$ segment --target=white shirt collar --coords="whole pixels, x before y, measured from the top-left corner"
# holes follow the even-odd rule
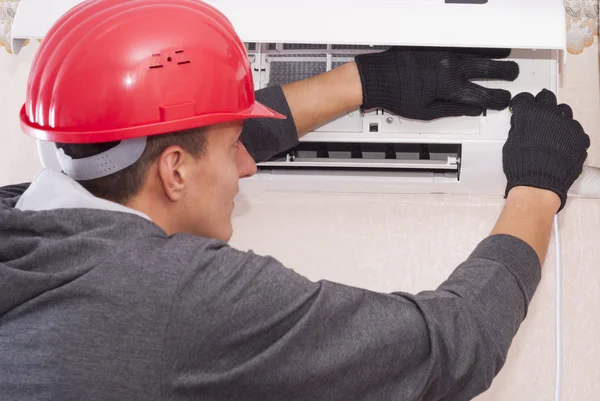
[[[27,211],[41,211],[59,209],[73,209],[78,208],[95,209],[128,213],[135,214],[148,220],[152,220],[147,215],[134,209],[126,207],[117,203],[96,197],[74,180],[62,173],[48,169],[42,169],[37,175],[29,187],[23,194],[18,201],[15,207],[20,210]]]

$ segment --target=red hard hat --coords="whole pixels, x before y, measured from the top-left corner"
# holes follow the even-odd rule
[[[87,143],[108,142],[166,133],[229,121],[253,118],[286,118],[280,114],[256,102],[250,63],[243,44],[226,17],[212,6],[197,0],[88,0],[73,8],[58,20],[45,37],[31,67],[25,102],[20,114],[22,128],[25,133],[39,139],[67,143]]]

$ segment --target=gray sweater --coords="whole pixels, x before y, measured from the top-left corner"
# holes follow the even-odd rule
[[[326,281],[313,282],[282,266],[276,259],[235,250],[223,242],[182,234],[167,236],[156,224],[136,214],[97,209],[69,208],[26,212],[14,208],[27,185],[0,188],[0,399],[4,401],[53,400],[407,400],[468,400],[487,389],[504,363],[508,349],[540,279],[540,263],[533,249],[517,238],[501,235],[485,239],[438,289],[414,295],[405,293],[382,294]],[[255,159],[264,159],[297,143],[292,119],[285,121],[254,120],[246,124],[243,139]],[[290,111],[279,87],[257,93],[263,102],[290,116]]]

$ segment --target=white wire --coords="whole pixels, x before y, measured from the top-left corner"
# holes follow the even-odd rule
[[[555,244],[556,252],[556,378],[555,401],[560,401],[562,388],[562,328],[562,260],[561,243],[558,218],[557,214],[554,219]]]

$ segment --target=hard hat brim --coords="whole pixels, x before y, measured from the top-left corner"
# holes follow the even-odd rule
[[[286,119],[287,117],[255,101],[250,108],[241,112],[233,113],[214,113],[171,121],[162,121],[149,124],[106,131],[79,131],[75,128],[69,131],[50,129],[31,122],[27,114],[25,105],[21,108],[20,115],[21,128],[25,134],[40,140],[63,143],[86,144],[118,141],[146,136],[165,134],[190,129],[208,126],[230,121],[243,120],[254,118]]]

